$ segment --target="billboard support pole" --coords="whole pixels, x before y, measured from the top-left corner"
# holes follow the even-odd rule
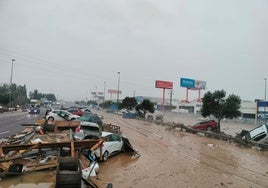
[[[162,105],[162,112],[164,112],[165,98],[165,88],[163,88],[163,92]]]
[[[197,102],[201,102],[201,89],[198,89],[198,97]]]
[[[188,97],[189,99],[189,89],[187,87],[186,92],[186,102],[189,102]]]

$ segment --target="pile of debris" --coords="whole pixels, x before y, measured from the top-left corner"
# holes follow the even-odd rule
[[[73,130],[80,125],[80,121],[74,121],[48,122],[44,120],[39,120],[34,124],[23,124],[23,126],[28,126],[21,132],[8,138],[2,140],[0,144],[0,178],[11,175],[21,175],[25,173],[39,170],[52,169],[56,169],[56,187],[81,187],[81,178],[93,187],[98,187],[90,180],[90,176],[96,175],[99,167],[97,163],[89,160],[86,156],[82,154],[83,149],[91,151],[100,146],[103,142],[102,138],[96,139],[89,139],[77,141],[73,140]]]
[[[98,162],[91,156],[92,151],[98,148],[102,149],[104,140],[100,137],[88,138],[80,140],[74,140],[74,135],[81,127],[80,121],[48,121],[44,119],[40,119],[33,124],[21,124],[26,128],[21,132],[8,138],[2,139],[0,143],[0,178],[12,175],[21,175],[33,171],[51,169],[56,170],[56,180],[55,184],[57,188],[62,187],[66,188],[70,187],[74,188],[76,187],[81,188],[81,181],[88,187],[98,187],[91,178],[97,175],[99,168]],[[101,131],[106,131],[114,133],[121,134],[119,126],[108,124],[103,124]],[[130,146],[124,151],[134,151],[127,138],[123,139],[125,145]],[[100,157],[102,159],[102,153]]]

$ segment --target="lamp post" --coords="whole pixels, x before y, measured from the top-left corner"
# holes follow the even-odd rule
[[[120,90],[119,92],[120,84],[120,72],[117,72],[118,76],[118,84],[117,97],[117,105],[119,105],[119,94]]]
[[[264,97],[264,101],[266,101],[266,82],[267,78],[264,78],[265,84],[264,88],[265,86]]]
[[[105,102],[105,98],[106,86],[106,81],[104,81],[104,85],[103,98],[103,104]]]
[[[9,99],[9,103],[10,109],[12,105],[11,105],[12,91],[11,85],[12,85],[13,71],[13,64],[15,60],[16,59],[12,59],[11,70],[10,83],[10,92]]]
[[[264,78],[265,83],[263,84],[265,84],[264,89],[265,87],[264,96],[264,122],[266,125],[266,82],[267,78]]]

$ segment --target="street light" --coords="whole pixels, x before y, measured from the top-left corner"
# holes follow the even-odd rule
[[[104,81],[104,86],[103,99],[103,104],[105,102],[105,98],[106,86],[106,81]]]
[[[11,88],[13,75],[13,64],[15,60],[16,59],[12,59],[11,70],[10,83],[10,89],[9,102],[10,108],[12,105],[11,104],[12,90]]]
[[[266,82],[267,78],[264,78],[265,84],[264,99],[265,102],[266,100]]]
[[[264,122],[266,125],[266,82],[267,78],[264,78],[265,84],[264,88],[265,86],[264,97]]]
[[[118,76],[118,84],[117,97],[117,105],[119,105],[119,94],[120,90],[119,92],[120,84],[120,72],[117,72]]]

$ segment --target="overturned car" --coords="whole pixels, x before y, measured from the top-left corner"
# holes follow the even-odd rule
[[[249,141],[253,141],[257,142],[261,144],[267,144],[268,146],[268,125],[264,125],[266,124],[262,125],[249,131],[244,131],[243,136],[243,138]]]

